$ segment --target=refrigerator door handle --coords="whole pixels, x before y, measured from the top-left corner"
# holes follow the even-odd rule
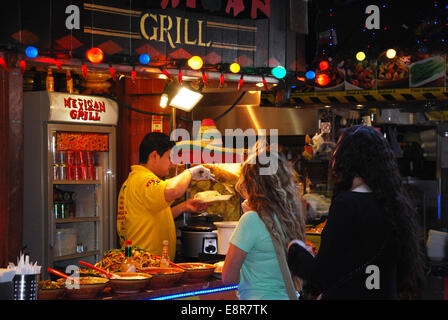
[[[54,206],[52,206],[50,212],[50,236],[49,243],[51,248],[54,248],[55,244],[55,231],[56,233],[55,226],[55,217]]]

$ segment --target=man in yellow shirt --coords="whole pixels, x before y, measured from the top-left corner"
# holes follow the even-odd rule
[[[139,157],[140,165],[132,165],[130,174],[120,189],[118,204],[117,229],[122,247],[125,240],[131,240],[133,245],[149,251],[153,254],[162,256],[162,244],[164,240],[169,240],[169,253],[170,259],[174,259],[176,250],[176,233],[174,219],[184,212],[195,212],[206,209],[208,205],[193,199],[189,199],[171,208],[172,202],[180,197],[186,192],[191,180],[206,180],[210,178],[210,171],[202,166],[195,166],[170,179],[163,180],[163,177],[167,176],[172,165],[170,158],[170,152],[175,144],[166,134],[153,132],[146,135],[140,144]]]

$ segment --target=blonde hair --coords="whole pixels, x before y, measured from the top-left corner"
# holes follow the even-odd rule
[[[301,203],[299,197],[298,186],[294,179],[294,171],[284,155],[278,152],[278,148],[263,143],[257,142],[251,151],[249,157],[242,166],[240,177],[235,187],[236,191],[247,200],[251,209],[257,212],[271,236],[279,241],[282,245],[286,254],[286,249],[290,241],[294,239],[305,241],[305,220]],[[277,161],[277,170],[268,175],[264,175],[260,174],[260,169],[271,164],[262,164],[259,160],[259,155],[263,153],[269,153],[269,158],[273,161]],[[300,283],[296,281],[296,289],[299,289]]]

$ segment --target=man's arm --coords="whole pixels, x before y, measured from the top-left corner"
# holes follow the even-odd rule
[[[164,192],[166,202],[171,202],[183,195],[187,190],[191,181],[192,175],[189,170],[186,170],[174,177],[166,180],[166,186]]]

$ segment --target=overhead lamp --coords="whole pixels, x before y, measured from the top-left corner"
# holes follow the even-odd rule
[[[168,95],[168,82],[166,79],[165,83],[165,87],[163,92],[161,96],[160,103],[160,107],[165,109],[168,103],[169,96]]]
[[[201,69],[203,65],[203,61],[201,57],[197,56],[192,56],[188,61],[188,65],[191,69],[195,70],[199,70]]]
[[[103,61],[104,55],[103,51],[99,48],[94,47],[94,48],[89,49],[86,53],[86,56],[89,61],[93,63],[99,63]]]
[[[169,103],[170,106],[174,107],[187,112],[191,111],[196,105],[203,97],[203,95],[202,94],[182,86],[176,93]]]
[[[391,59],[395,58],[396,54],[396,50],[392,49],[388,49],[386,52],[386,57],[390,59]]]
[[[283,79],[286,75],[287,71],[286,70],[283,66],[276,66],[278,67],[274,67],[271,71],[272,75],[278,79]]]

